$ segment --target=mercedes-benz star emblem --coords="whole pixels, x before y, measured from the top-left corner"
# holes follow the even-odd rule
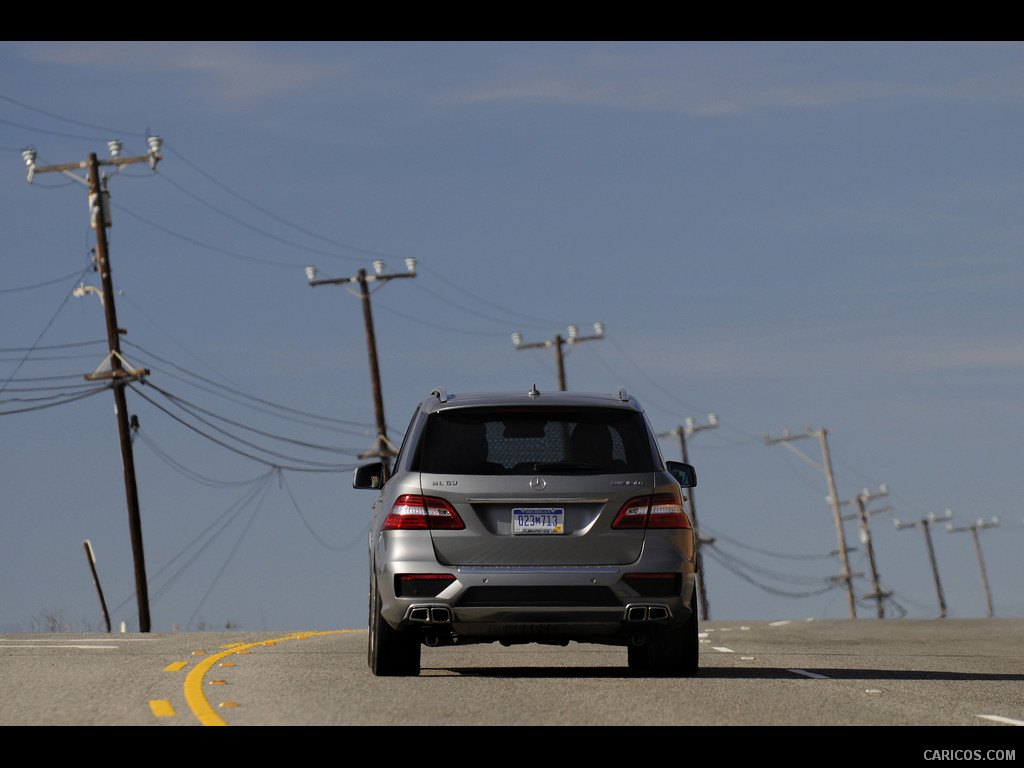
[[[533,477],[529,484],[532,489],[537,490],[543,490],[546,486],[546,482],[543,478],[539,477]]]

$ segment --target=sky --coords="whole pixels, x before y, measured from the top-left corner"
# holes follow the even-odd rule
[[[946,527],[976,525],[995,616],[1024,616],[1019,590],[1024,514],[1017,499],[1024,435],[1023,216],[1024,46],[1018,43],[528,42],[8,42],[0,43],[0,212],[5,250],[0,309],[0,632],[104,629],[100,605],[82,546],[89,540],[114,629],[139,630],[127,507],[112,392],[83,377],[102,368],[108,352],[102,302],[74,288],[99,285],[85,185],[58,172],[37,173],[29,184],[22,150],[33,147],[40,166],[108,159],[107,140],[123,141],[123,156],[145,156],[148,136],[162,137],[161,162],[107,169],[112,213],[109,250],[124,357],[150,373],[125,393],[139,427],[133,439],[153,632],[223,628],[290,631],[366,627],[367,543],[372,493],[351,488],[351,472],[374,442],[374,411],[361,302],[342,285],[309,285],[304,268],[316,265],[320,279],[349,278],[381,259],[386,274],[405,273],[405,259],[416,259],[416,277],[382,282],[371,295],[388,437],[398,444],[417,403],[437,386],[452,392],[557,390],[556,358],[544,349],[515,349],[513,332],[530,345],[603,323],[605,336],[566,349],[568,389],[635,394],[656,431],[669,434],[693,420],[686,448],[699,476],[694,498],[702,538],[710,619],[726,621],[846,619],[849,611],[818,431],[824,429],[844,519],[867,490],[871,544],[889,618],[936,619],[982,617],[987,613],[981,567],[970,532]],[[868,550],[854,519],[843,522],[859,620],[875,619]],[[680,459],[679,438],[661,439],[665,459]]]

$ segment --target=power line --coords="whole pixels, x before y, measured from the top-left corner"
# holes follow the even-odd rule
[[[265,448],[231,434],[191,414],[196,420],[228,438],[245,447],[240,447],[227,440],[219,438],[190,423],[183,417],[172,412],[168,407],[162,406],[144,392],[132,386],[133,391],[156,408],[171,418],[202,437],[232,452],[268,466],[297,471],[318,472],[338,472],[352,469],[356,464],[341,464],[315,461],[294,457]],[[293,462],[293,465],[283,465],[282,460]],[[275,458],[271,459],[260,455],[261,453]]]
[[[228,488],[248,486],[252,483],[253,479],[237,480],[220,480],[201,473],[186,466],[181,462],[175,459],[165,450],[158,445],[151,435],[140,427],[135,432],[135,438],[139,440],[151,450],[154,455],[185,478],[202,485],[218,488]]]
[[[30,285],[11,288],[0,288],[0,293],[15,293],[33,290],[64,282],[70,278],[77,276],[79,280],[84,273],[77,272],[73,272],[58,278]]]
[[[60,115],[12,98],[0,93],[0,99],[41,115],[82,127],[96,130],[105,135],[131,135],[142,136],[145,134],[126,131],[112,130],[108,127],[93,124]],[[97,136],[73,136],[71,137],[91,141],[97,141]],[[34,131],[47,132],[43,129],[32,127]]]
[[[10,415],[41,410],[52,407],[60,406],[81,400],[109,389],[109,385],[101,385],[82,393],[71,395],[62,395],[59,400],[56,396],[48,398],[29,399],[15,398],[11,398],[0,402],[15,402],[36,401],[40,400],[47,401],[46,404],[40,404],[18,408],[12,408],[0,410],[0,415]]]
[[[226,417],[215,413],[210,410],[184,400],[159,387],[149,383],[147,388],[157,391],[173,404],[203,423],[226,435],[227,432],[214,426],[212,422],[199,417],[200,413],[231,426],[250,432],[257,435],[290,444],[295,446],[333,453],[353,453],[358,449],[322,445],[275,434]]]
[[[835,582],[827,577],[800,577],[756,566],[741,560],[723,550],[717,541],[706,548],[706,554],[724,568],[745,581],[768,593],[789,598],[804,598],[825,593],[835,589]],[[797,591],[770,586],[766,583],[769,579],[786,583],[803,584],[816,588]]]
[[[203,604],[210,595],[224,573],[246,537],[266,497],[266,493],[270,487],[264,489],[264,493],[260,498],[244,526],[227,557],[225,559],[206,592],[199,601],[195,611],[189,621],[189,627],[198,614]]]
[[[215,213],[255,233],[289,247],[322,255],[336,256],[337,254],[319,249],[315,249],[287,240],[264,229],[252,225],[205,200],[172,180],[168,179],[165,174],[160,176],[180,192],[198,201]]]
[[[170,366],[172,370],[164,369],[147,361],[147,366],[168,376],[179,380],[198,390],[211,394],[245,408],[281,419],[327,431],[358,435],[366,435],[372,427],[369,423],[346,420],[298,409],[277,403],[213,381],[157,356],[152,357]],[[152,355],[134,343],[128,345],[146,355]],[[176,374],[175,370],[193,378]]]
[[[209,523],[204,529],[199,532],[162,566],[155,570],[153,577],[154,582],[165,574],[171,566],[186,558],[174,572],[170,574],[156,591],[156,595],[163,595],[174,581],[182,575],[188,568],[196,563],[199,558],[230,525],[256,496],[267,491],[270,479],[278,473],[278,468],[271,468],[260,476],[248,482],[246,491],[240,498],[235,500],[224,512]]]
[[[277,213],[258,204],[234,190],[186,158],[171,147],[171,151],[184,162],[223,190],[237,199],[252,207],[260,213],[273,219],[289,227],[312,237],[346,250],[350,250],[365,256],[370,256],[378,258],[396,258],[395,254],[388,254],[338,241],[296,224],[282,217]],[[326,252],[326,255],[339,256],[336,254]]]
[[[248,262],[285,268],[294,268],[295,264],[247,255],[209,244],[186,235],[152,221],[119,205],[118,208],[129,216],[166,234],[182,241],[210,251]]]
[[[73,294],[70,290],[64,297],[59,306],[38,336],[34,344],[27,350],[25,355],[11,373],[9,377],[0,384],[0,392],[4,391],[8,383],[12,381],[14,377],[21,368],[28,357],[48,331]],[[79,278],[83,277],[88,270],[84,270],[79,274]]]

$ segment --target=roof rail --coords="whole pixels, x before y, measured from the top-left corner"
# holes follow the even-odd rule
[[[625,387],[621,386],[618,389],[618,396],[620,400],[625,402],[629,400],[629,396],[628,395]]]
[[[448,402],[449,396],[444,387],[440,387],[435,389],[431,392],[431,396],[435,397],[442,403]]]

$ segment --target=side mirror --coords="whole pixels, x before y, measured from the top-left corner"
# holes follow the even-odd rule
[[[360,466],[355,469],[353,475],[353,487],[359,489],[369,489],[374,490],[379,489],[383,486],[385,478],[384,466],[382,462]]]
[[[695,468],[691,465],[685,463],[673,461],[666,461],[666,468],[679,484],[683,488],[695,487],[697,483]]]

